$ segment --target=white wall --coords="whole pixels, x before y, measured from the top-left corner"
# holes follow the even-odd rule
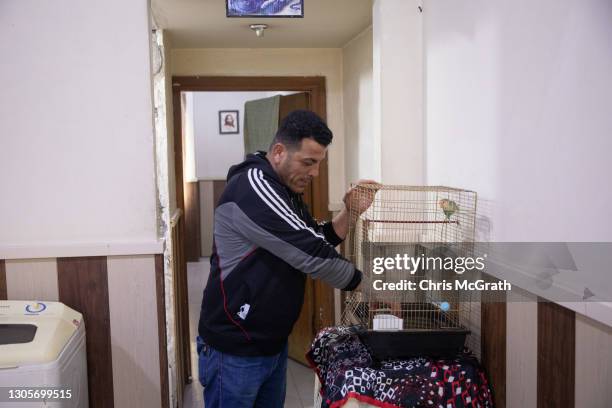
[[[612,4],[607,0],[586,0],[578,6],[571,1],[545,0],[533,2],[507,0],[495,2],[483,0],[467,2],[441,1],[428,3],[426,11],[427,77],[427,183],[446,184],[477,190],[490,227],[490,240],[545,241],[612,241],[612,231],[608,207],[612,199],[608,169],[612,147],[612,82],[609,77],[612,69]]]
[[[421,185],[424,181],[423,83],[423,51],[422,14],[417,10],[422,0],[374,0],[373,11],[373,49],[374,135],[376,145],[381,146],[373,152],[374,160],[380,160],[382,182],[389,184]]]
[[[369,27],[346,44],[343,48],[343,104],[344,122],[346,138],[345,143],[345,171],[348,182],[354,182],[362,178],[380,180],[380,157],[375,154],[379,149],[373,134],[374,130],[372,113],[373,109],[373,90],[372,86],[373,66],[373,48],[372,27]]]
[[[344,122],[342,108],[342,49],[314,49],[310,48],[290,49],[231,49],[173,49],[172,54],[172,65],[173,75],[217,75],[224,76],[233,75],[256,76],[325,76],[327,89],[327,114],[328,124],[335,136],[329,151],[329,190],[331,207],[335,208],[341,201],[347,185],[344,172]]]
[[[196,168],[195,128],[195,113],[194,92],[181,93],[181,113],[182,127],[184,130],[182,131],[183,151],[183,180],[187,182],[193,182],[197,181]]]
[[[102,3],[61,0],[51,2],[5,0],[0,7],[0,46],[3,62],[0,66],[0,76],[5,79],[0,97],[0,236],[0,258],[15,256],[15,248],[29,256],[61,256],[70,247],[77,244],[107,251],[110,246],[120,247],[124,243],[134,243],[142,248],[156,246],[156,210],[149,42],[148,2],[144,0],[128,2],[111,0]],[[83,255],[90,255],[85,247]]]
[[[220,179],[225,180],[229,167],[244,160],[244,102],[268,97],[268,93],[264,92],[193,92],[193,99],[196,177],[200,180]],[[218,114],[219,110],[239,110],[239,134],[220,134]]]
[[[608,207],[612,199],[609,176],[610,153],[612,149],[612,80],[612,3],[607,0],[586,0],[578,7],[571,1],[543,0],[538,2],[488,1],[463,2],[441,1],[428,3],[425,12],[426,63],[427,183],[448,185],[475,190],[479,195],[478,239],[486,241],[550,241],[554,242],[595,241],[612,242],[612,231]],[[612,303],[580,302],[585,286],[606,302],[612,295],[609,262],[601,258],[578,252],[570,245],[579,272],[563,271],[554,276],[550,290],[532,286],[528,290],[549,299],[556,290],[569,290],[576,294],[576,302],[563,305],[612,326]],[[508,271],[508,278],[519,278],[516,272]]]

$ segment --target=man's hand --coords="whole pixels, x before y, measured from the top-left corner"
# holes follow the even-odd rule
[[[374,200],[376,192],[380,189],[381,185],[377,182],[372,180],[363,179],[358,181],[356,185],[348,190],[344,196],[343,201],[348,211],[349,210],[355,215],[359,216],[371,206]]]
[[[334,230],[341,239],[345,239],[349,228],[349,207],[354,207],[350,209],[352,217],[358,217],[371,206],[376,193],[380,188],[380,184],[372,180],[359,180],[356,186],[353,187],[348,190],[343,199],[345,206],[336,217],[332,220]],[[352,222],[355,222],[356,218],[353,218]]]

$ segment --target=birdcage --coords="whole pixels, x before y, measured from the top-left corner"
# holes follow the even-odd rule
[[[345,255],[364,273],[361,287],[347,295],[341,323],[348,325],[359,325],[363,328],[360,337],[378,359],[427,355],[448,355],[461,350],[470,334],[470,322],[478,320],[472,315],[476,305],[472,292],[453,288],[453,284],[458,275],[453,265],[453,260],[472,256],[473,251],[477,195],[473,191],[437,186],[399,186],[366,184],[357,186],[348,207],[351,219]],[[470,347],[479,353],[479,339],[471,337]],[[442,267],[442,261],[451,263]]]

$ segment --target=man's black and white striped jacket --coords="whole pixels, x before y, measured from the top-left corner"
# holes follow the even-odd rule
[[[262,151],[248,156],[245,161],[231,168],[228,174],[228,183],[217,204],[214,216],[214,238],[210,277],[204,291],[198,332],[206,343],[221,351],[238,355],[274,355],[282,350],[302,307],[306,276],[323,280],[337,289],[352,290],[361,282],[361,272],[338,254],[334,247],[341,242],[334,230],[331,222],[317,224],[308,212],[299,195],[295,194],[282,183]]]

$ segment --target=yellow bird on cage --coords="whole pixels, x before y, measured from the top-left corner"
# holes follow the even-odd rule
[[[450,217],[454,214],[459,211],[459,207],[458,205],[455,201],[448,199],[442,199],[439,201],[439,205],[445,215],[447,220],[450,220]]]

